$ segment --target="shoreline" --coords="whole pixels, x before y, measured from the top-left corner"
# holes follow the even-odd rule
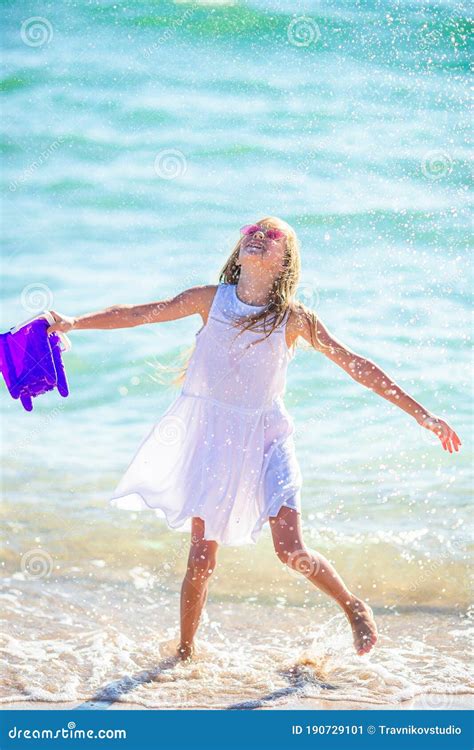
[[[272,710],[276,711],[287,710],[332,710],[336,711],[343,710],[451,710],[474,710],[474,697],[472,693],[445,694],[421,694],[412,699],[398,703],[389,703],[381,704],[352,701],[341,701],[319,700],[313,698],[293,700],[281,705],[259,705],[259,701],[243,703],[241,708],[235,708],[231,710]],[[51,702],[26,700],[26,701],[0,704],[0,711],[11,710],[62,710],[66,711],[77,710],[213,710],[230,710],[210,708],[205,706],[189,708],[178,708],[168,709],[152,708],[133,703],[97,701],[73,702]]]
[[[422,614],[394,618],[387,614],[379,617],[380,647],[371,659],[357,659],[353,653],[352,641],[343,616],[322,607],[299,610],[286,606],[278,610],[278,622],[270,622],[276,612],[259,607],[259,632],[249,631],[245,605],[209,606],[201,637],[196,640],[196,660],[190,665],[183,665],[176,657],[177,638],[172,597],[162,597],[165,604],[158,634],[146,629],[141,634],[121,607],[123,591],[120,587],[117,592],[110,592],[108,615],[89,631],[85,629],[86,621],[81,620],[71,634],[69,621],[57,632],[55,622],[46,629],[42,620],[36,622],[28,640],[24,634],[6,645],[5,652],[17,654],[20,648],[35,662],[34,675],[25,677],[18,662],[9,664],[0,705],[0,710],[246,710],[376,711],[381,710],[471,710],[474,706],[474,686],[466,660],[466,645],[469,634],[464,618],[441,618],[428,629],[423,630],[427,618]],[[72,648],[79,657],[70,680],[57,668],[43,676],[44,639],[52,640],[57,658],[67,664]],[[151,627],[158,615],[156,603],[138,588],[136,595],[129,594],[128,605],[150,614]],[[33,602],[40,612],[47,607],[52,597],[58,598],[54,589],[46,599]],[[25,608],[30,605],[31,591],[18,585]],[[96,654],[99,647],[107,660],[107,674]],[[449,654],[445,651],[445,632],[452,636]],[[404,634],[423,632],[423,642]],[[80,588],[73,591],[79,601],[84,592]],[[34,640],[34,634],[41,629],[42,638]],[[138,642],[142,643],[141,651],[136,652]]]

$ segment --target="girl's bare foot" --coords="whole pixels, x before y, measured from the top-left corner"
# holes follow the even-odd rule
[[[352,597],[344,608],[352,628],[354,639],[354,645],[358,655],[362,655],[369,652],[373,647],[377,640],[378,636],[377,629],[372,610],[366,603],[356,597]]]
[[[194,645],[190,644],[180,644],[177,649],[177,654],[179,658],[183,661],[189,660],[193,657],[195,650]]]

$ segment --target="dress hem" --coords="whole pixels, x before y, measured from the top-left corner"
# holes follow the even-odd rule
[[[206,514],[189,515],[181,519],[180,522],[174,525],[169,518],[169,512],[162,508],[149,505],[144,496],[140,492],[136,491],[135,492],[111,498],[108,503],[119,510],[127,511],[132,513],[147,510],[153,511],[158,518],[165,521],[169,530],[185,533],[191,533],[191,523],[193,517],[198,517],[206,523],[211,523],[210,519],[206,518]],[[288,504],[289,498],[287,498],[274,508],[271,508],[261,521],[261,517],[250,534],[250,536],[231,542],[218,537],[220,535],[214,535],[211,539],[204,535],[203,540],[217,542],[220,546],[237,547],[244,546],[257,543],[261,534],[263,527],[270,519],[278,514],[282,507],[290,507],[301,515],[301,509],[299,501],[296,508]],[[139,498],[138,503],[134,499],[128,506],[125,498]],[[296,489],[290,497],[299,496],[300,489]]]

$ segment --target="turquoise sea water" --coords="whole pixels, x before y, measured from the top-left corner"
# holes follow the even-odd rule
[[[422,633],[435,610],[450,618],[453,632],[465,627],[469,599],[468,570],[471,475],[469,316],[471,286],[469,132],[467,89],[469,19],[463,2],[300,2],[269,2],[4,3],[3,262],[4,289],[1,322],[3,331],[48,307],[73,316],[119,303],[141,303],[165,298],[195,284],[214,283],[238,236],[238,227],[271,213],[294,225],[303,247],[300,296],[341,340],[379,364],[428,409],[446,418],[462,437],[462,453],[450,456],[407,415],[363,388],[320,354],[300,349],[289,371],[286,403],[295,420],[297,449],[304,476],[303,523],[308,543],[333,559],[344,578],[386,616],[421,617],[407,649],[429,650]],[[16,587],[9,612],[10,623],[43,596],[65,629],[48,636],[64,659],[69,602],[83,602],[89,630],[101,638],[101,601],[105,595],[146,607],[141,592],[166,602],[167,620],[154,625],[154,638],[175,630],[178,611],[171,602],[184,570],[183,538],[152,517],[110,510],[106,501],[144,435],[177,394],[153,378],[156,363],[173,364],[192,342],[201,320],[191,319],[125,330],[72,332],[72,351],[64,355],[71,392],[67,401],[52,393],[38,399],[30,415],[2,389],[5,568]],[[237,619],[241,626],[253,608],[272,608],[277,597],[305,613],[315,599],[308,586],[285,574],[274,560],[268,532],[255,549],[223,551],[221,569],[212,585],[216,617],[226,623],[226,607],[241,606]],[[38,631],[21,632],[12,624],[8,641],[14,670],[6,697],[59,697],[54,673],[19,684],[14,667],[18,642],[32,644]],[[111,673],[98,669],[90,643],[66,694],[72,699],[84,696],[79,686],[93,660],[97,682],[125,666],[113,658],[126,647],[112,638]],[[466,683],[461,656],[458,666],[447,666],[443,686],[461,692]],[[402,695],[379,677],[368,691],[371,700]],[[32,549],[48,571],[32,580],[24,559]],[[441,669],[444,626],[430,635],[439,653],[429,662]],[[437,681],[429,667],[423,689]],[[85,632],[78,612],[71,623]],[[130,626],[130,652],[138,633]],[[219,631],[207,624],[210,641]],[[269,667],[263,662],[255,683]],[[166,565],[166,580],[156,572]]]

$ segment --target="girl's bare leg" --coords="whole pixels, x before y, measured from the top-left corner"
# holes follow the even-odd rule
[[[177,654],[184,660],[192,656],[194,648],[193,643],[203,609],[207,600],[209,579],[215,567],[218,544],[213,541],[204,540],[204,521],[199,518],[193,518],[192,525],[191,543],[186,571],[181,590],[181,636]]]
[[[350,592],[330,562],[322,555],[309,550],[305,547],[302,537],[299,513],[293,509],[283,506],[277,516],[269,518],[275,550],[280,560],[293,569],[298,571],[325,593],[332,597],[341,607],[348,618],[352,628],[354,639],[354,643],[357,653],[361,655],[370,651],[377,640],[377,630],[372,611],[368,605]]]

